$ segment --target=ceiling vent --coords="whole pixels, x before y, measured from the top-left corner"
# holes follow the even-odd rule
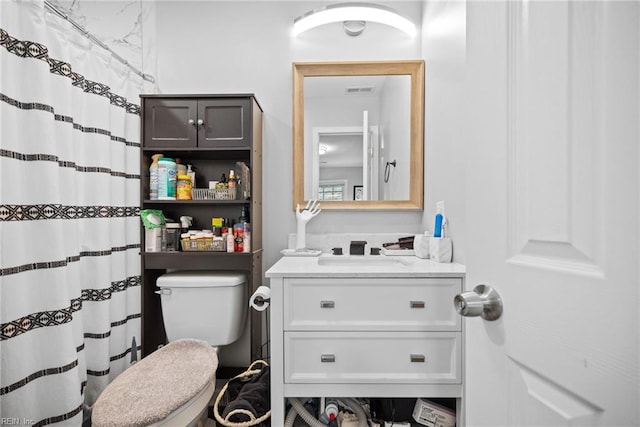
[[[365,86],[361,87],[347,87],[346,90],[346,94],[373,94],[375,89],[375,87],[371,86]]]

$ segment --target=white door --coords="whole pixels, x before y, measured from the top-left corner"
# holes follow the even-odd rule
[[[568,2],[467,2],[467,106],[467,229],[469,234],[465,254],[468,291],[481,282],[495,288],[503,298],[504,312],[499,320],[490,322],[477,318],[466,318],[466,356],[465,413],[467,426],[639,426],[639,263],[639,102],[640,2]]]
[[[367,109],[363,111],[362,132],[362,151],[363,175],[362,179],[363,185],[363,195],[362,200],[370,200],[370,156],[369,158],[370,144],[369,118]]]

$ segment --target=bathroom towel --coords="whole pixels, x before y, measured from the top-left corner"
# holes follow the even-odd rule
[[[218,362],[216,350],[207,343],[199,340],[186,339],[172,342],[149,355],[120,374],[101,394],[95,404],[92,413],[92,427],[134,427],[145,426],[162,421],[174,411],[186,403],[214,381]]]

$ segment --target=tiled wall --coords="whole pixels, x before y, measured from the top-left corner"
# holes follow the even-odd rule
[[[139,0],[105,1],[77,0],[50,0],[50,3],[73,20],[106,45],[135,68],[153,76],[155,75],[155,51],[153,38],[155,34],[155,3]]]

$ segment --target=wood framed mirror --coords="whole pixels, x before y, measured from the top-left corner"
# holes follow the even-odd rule
[[[297,204],[304,207],[309,199],[319,199],[323,210],[423,210],[424,107],[424,60],[400,60],[393,61],[293,63],[293,210]]]

